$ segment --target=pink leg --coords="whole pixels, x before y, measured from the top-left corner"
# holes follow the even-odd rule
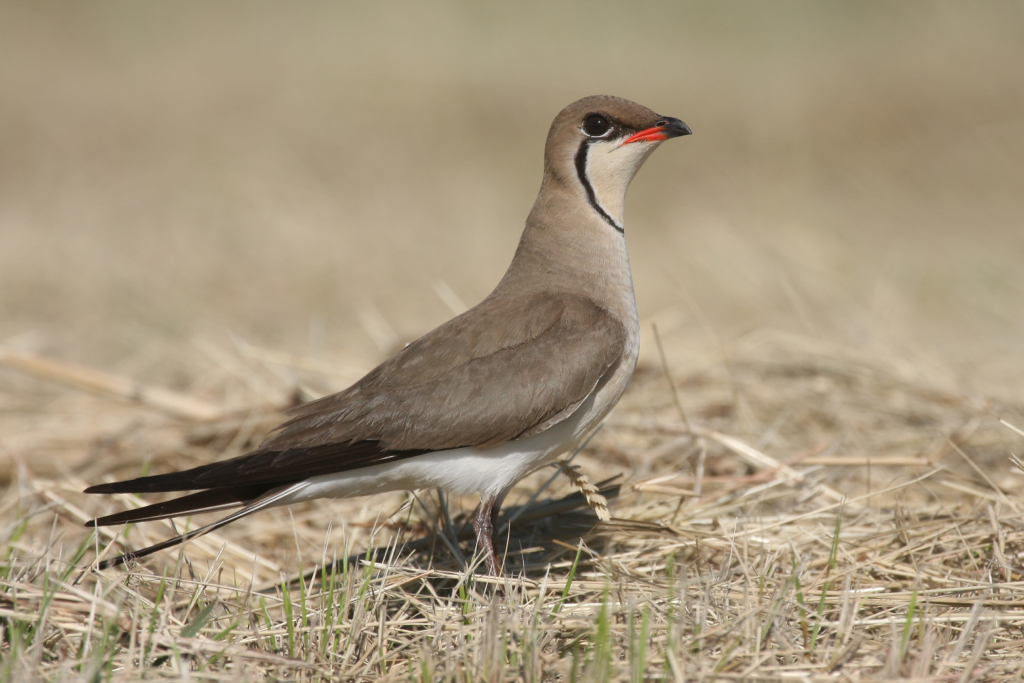
[[[504,496],[504,492],[496,497],[482,497],[479,509],[473,520],[473,527],[477,536],[477,546],[483,557],[488,573],[493,576],[502,576],[503,574],[494,543],[493,533]]]

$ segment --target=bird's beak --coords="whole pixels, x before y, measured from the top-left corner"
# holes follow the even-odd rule
[[[685,123],[678,119],[670,117],[664,117],[659,120],[655,126],[639,131],[628,138],[622,143],[623,145],[636,142],[662,141],[670,138],[693,134],[691,130]]]

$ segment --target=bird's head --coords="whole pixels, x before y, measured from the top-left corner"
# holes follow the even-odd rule
[[[609,96],[590,96],[570,104],[557,115],[548,134],[545,153],[545,172],[585,198],[590,207],[607,223],[621,232],[623,228],[623,206],[626,189],[644,161],[661,142],[670,138],[691,134],[690,128],[679,119],[659,115],[646,107],[625,99]]]

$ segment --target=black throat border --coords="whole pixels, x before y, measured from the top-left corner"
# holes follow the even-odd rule
[[[586,171],[587,157],[590,143],[593,141],[586,138],[581,144],[579,149],[575,157],[575,164],[578,177],[585,190],[589,202],[592,207],[602,218],[606,222],[618,232],[624,235],[624,227],[619,225],[599,204],[594,190],[587,175]]]

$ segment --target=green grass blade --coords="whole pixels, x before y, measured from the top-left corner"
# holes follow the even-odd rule
[[[185,638],[195,638],[210,619],[218,602],[214,601],[203,608],[190,624],[186,625],[180,632],[181,636]]]

